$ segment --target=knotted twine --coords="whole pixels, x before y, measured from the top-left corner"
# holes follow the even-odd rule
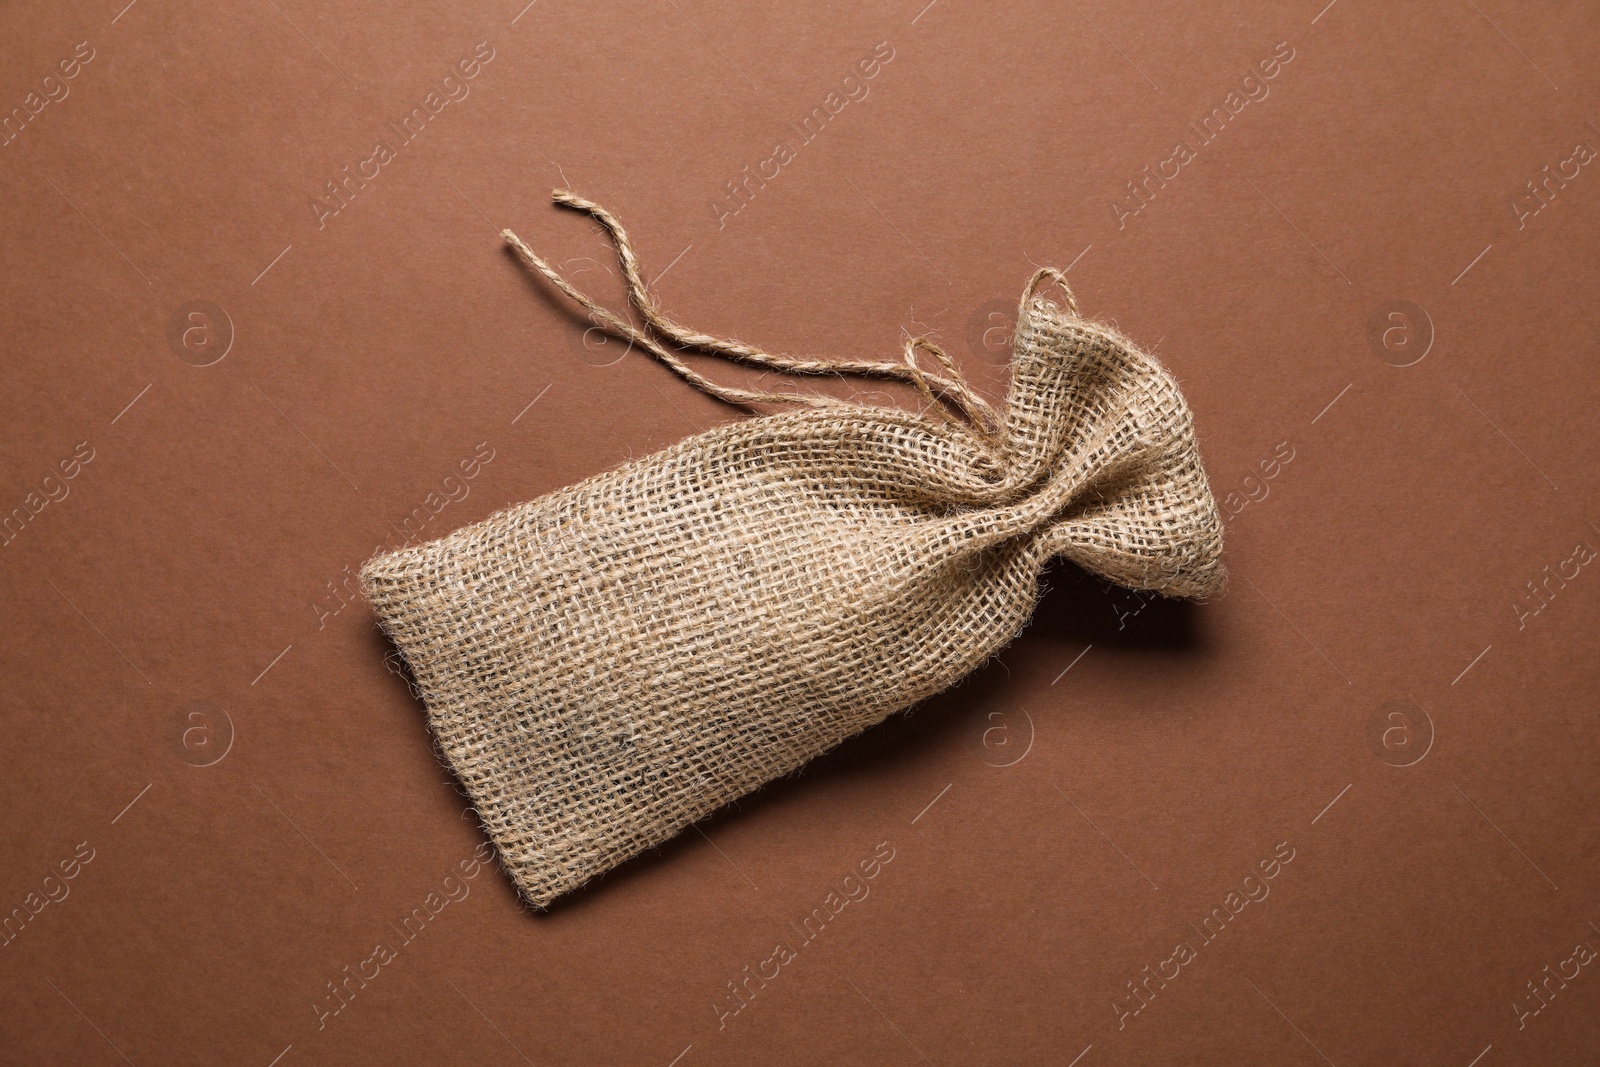
[[[592,215],[613,241],[640,328],[582,294],[508,230],[503,235],[525,262],[612,332],[639,345],[703,392],[737,405],[788,404],[796,409],[721,425],[435,540],[375,557],[360,578],[381,624],[408,663],[442,755],[460,779],[522,896],[539,907],[885,718],[951,686],[1009,643],[1033,613],[1042,566],[1057,555],[1118,584],[1180,597],[1207,597],[1223,587],[1222,525],[1197,452],[1190,411],[1170,374],[1116,330],[1081,317],[1061,272],[1043,267],[1027,283],[1020,300],[1007,402],[1002,416],[969,387],[948,355],[925,337],[906,342],[903,363],[790,357],[689,330],[664,316],[645,284],[624,229],[605,209],[559,189],[555,202]],[[812,393],[755,392],[717,384],[688,366],[669,345],[799,375],[852,375],[909,382],[925,399],[921,413]],[[1066,292],[1066,308],[1038,292],[1048,280]],[[933,354],[943,374],[919,367],[920,352]]]

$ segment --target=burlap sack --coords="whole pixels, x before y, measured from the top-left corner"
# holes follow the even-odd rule
[[[361,570],[366,592],[425,698],[433,732],[525,899],[540,906],[874,724],[953,684],[1007,644],[1031,616],[1042,566],[1057,555],[1120,584],[1177,596],[1202,597],[1222,588],[1221,523],[1196,450],[1189,411],[1172,377],[1122,335],[1034,293],[1050,270],[1029,282],[1018,316],[1009,396],[1002,418],[966,387],[945,355],[923,340],[909,343],[907,364],[793,360],[688,331],[662,316],[645,290],[621,227],[595,205],[558,193],[558,201],[590,212],[613,233],[635,305],[658,335],[749,363],[809,373],[851,372],[912,381],[931,402],[926,414],[824,399],[818,394],[754,394],[717,386],[696,375],[656,338],[588,301],[508,233],[527,261],[606,323],[712,393],[738,402],[791,401],[808,407],[722,425],[436,540],[374,558]],[[935,352],[949,375],[928,374],[914,366],[918,349]],[[953,403],[962,421],[931,401]]]

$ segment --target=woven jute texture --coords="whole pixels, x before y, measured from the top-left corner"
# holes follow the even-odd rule
[[[805,373],[850,372],[910,380],[932,402],[921,412],[794,394],[749,394],[714,386],[707,390],[752,405],[758,398],[802,407],[725,424],[430,542],[376,557],[361,570],[366,593],[425,699],[432,731],[525,899],[541,906],[898,711],[950,686],[1013,640],[1034,610],[1042,567],[1056,555],[1119,584],[1185,598],[1212,595],[1223,587],[1222,526],[1197,452],[1189,409],[1170,374],[1123,336],[1035,292],[1058,273],[1044,270],[1029,283],[1019,309],[1007,402],[1000,416],[967,389],[949,358],[925,340],[908,343],[906,363],[858,364],[781,357],[683,330],[663,317],[642,285],[621,227],[596,206],[561,193],[557,201],[593,213],[617,241],[635,305],[655,331],[684,346]],[[601,313],[598,318],[660,356],[667,349],[648,332]],[[934,351],[947,374],[917,370],[917,351]],[[531,266],[557,281],[549,266],[511,238]],[[559,282],[594,313],[599,307]]]

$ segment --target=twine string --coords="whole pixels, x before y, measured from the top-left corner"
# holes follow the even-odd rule
[[[1017,320],[1019,325],[1025,321],[1029,306],[1037,291],[1046,279],[1054,281],[1065,294],[1068,306],[1074,317],[1082,318],[1064,271],[1049,267],[1039,267],[1025,287],[1020,301]]]
[[[947,400],[986,439],[999,434],[1002,422],[992,406],[969,386],[952,359],[929,339],[920,336],[907,342],[904,363],[865,360],[805,358],[773,354],[735,339],[721,338],[689,329],[666,316],[641,276],[638,260],[624,228],[615,216],[600,206],[564,189],[553,191],[554,203],[591,215],[607,233],[615,249],[632,304],[644,318],[651,331],[687,350],[719,355],[739,363],[799,375],[830,376],[848,375],[900,381],[915,387],[933,409],[949,416],[941,400]],[[822,407],[861,404],[818,393],[759,392],[721,385],[696,372],[653,336],[580,292],[508,229],[501,234],[525,262],[592,315],[602,327],[641,346],[691,384],[714,397],[742,406],[765,403],[788,403]],[[916,363],[917,350],[932,352],[946,371],[944,375],[927,372]]]

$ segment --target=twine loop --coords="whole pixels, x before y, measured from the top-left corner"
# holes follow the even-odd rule
[[[926,335],[906,340],[902,362],[806,357],[770,353],[735,339],[718,337],[690,329],[666,316],[641,275],[637,256],[621,223],[606,209],[565,189],[557,189],[552,193],[554,203],[592,216],[605,230],[616,252],[631,303],[647,324],[643,330],[577,289],[508,228],[501,235],[527,265],[588,312],[600,327],[643,348],[692,385],[711,396],[745,408],[760,404],[795,404],[816,407],[843,406],[873,406],[820,393],[754,391],[717,383],[692,368],[662,341],[672,342],[679,350],[719,355],[744,365],[806,376],[853,376],[905,382],[915,389],[930,409],[953,422],[952,410],[987,443],[996,441],[1004,426],[995,409],[971,387],[950,355]],[[1018,322],[1025,321],[1029,301],[1047,277],[1062,286],[1074,316],[1079,312],[1063,272],[1043,267],[1033,276],[1024,292]],[[933,355],[944,373],[925,371],[917,361],[920,351]]]

